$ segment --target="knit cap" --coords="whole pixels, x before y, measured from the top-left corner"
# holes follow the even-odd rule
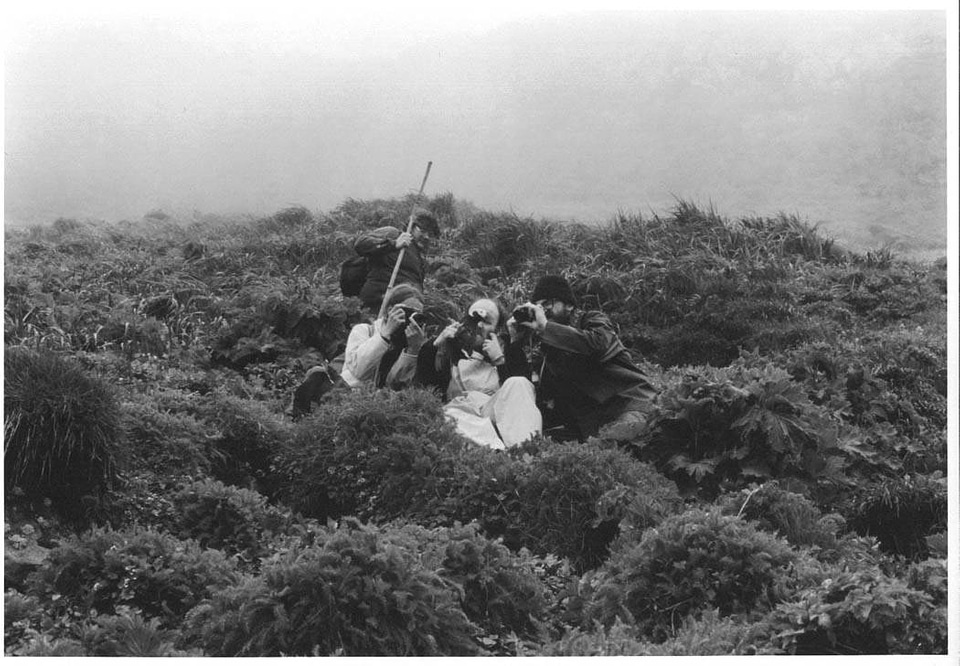
[[[541,278],[537,283],[534,289],[531,299],[532,302],[537,302],[541,300],[557,300],[570,305],[577,306],[577,300],[573,294],[568,282],[561,276],[557,275],[548,275]]]

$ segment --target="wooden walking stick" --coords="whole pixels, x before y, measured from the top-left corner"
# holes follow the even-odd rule
[[[382,318],[385,313],[387,300],[386,295],[394,285],[396,279],[404,256],[406,247],[400,249],[392,274],[383,298],[377,318],[378,319]],[[417,197],[414,207],[410,215],[406,231],[408,234],[412,233],[412,228],[414,224],[414,213],[421,200],[427,179],[432,165],[432,161],[428,161],[425,172]]]

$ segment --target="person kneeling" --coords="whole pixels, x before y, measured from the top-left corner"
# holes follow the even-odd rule
[[[512,447],[542,433],[542,418],[538,408],[533,384],[516,369],[507,368],[501,343],[495,332],[500,320],[500,309],[491,299],[480,299],[471,305],[464,320],[447,326],[432,343],[424,345],[419,356],[415,383],[435,387],[443,391],[446,401],[444,412],[456,425],[458,432],[474,442],[495,449]]]

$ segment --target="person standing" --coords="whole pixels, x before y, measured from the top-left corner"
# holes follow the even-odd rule
[[[550,409],[543,414],[547,425],[564,425],[581,440],[597,435],[618,440],[629,440],[642,429],[656,391],[632,359],[608,317],[600,311],[577,312],[577,301],[567,281],[562,276],[546,275],[538,281],[529,302],[515,309],[506,324],[511,339],[506,351],[507,363],[524,367],[524,373],[538,385],[538,403]]]
[[[399,255],[403,249],[403,255],[394,285],[408,284],[423,292],[427,256],[440,234],[438,220],[426,209],[417,209],[412,213],[413,223],[409,234],[392,226],[384,226],[360,235],[354,245],[355,252],[368,259],[368,274],[359,295],[363,305],[376,315],[379,311]]]

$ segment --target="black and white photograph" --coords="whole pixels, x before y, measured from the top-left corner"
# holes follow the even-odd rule
[[[566,657],[743,658],[762,663],[824,656],[944,665],[958,658],[958,233],[958,7],[948,2],[895,3],[489,2],[41,2],[3,8],[4,642],[4,657],[237,658]]]

